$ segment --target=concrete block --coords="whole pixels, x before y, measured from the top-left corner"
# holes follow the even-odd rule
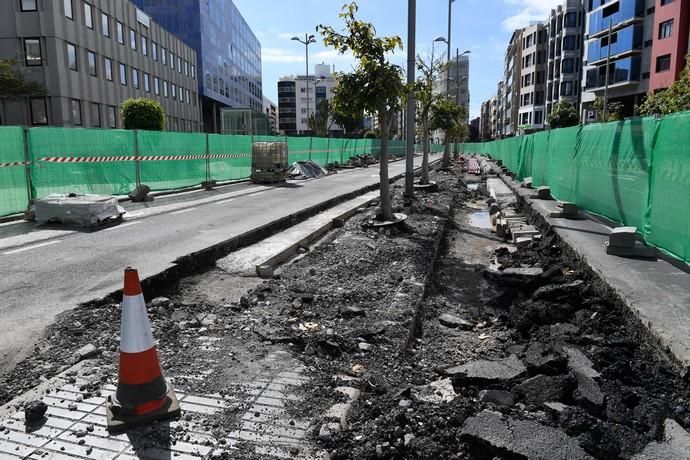
[[[579,207],[573,203],[567,202],[561,202],[557,204],[561,211],[559,212],[551,212],[548,217],[559,218],[564,218],[568,219],[575,218],[579,216]]]
[[[627,226],[629,227],[620,227],[613,229],[609,237],[609,245],[612,246],[630,248],[634,248],[637,240],[636,237],[637,227]]]
[[[546,200],[550,200],[551,196],[550,187],[546,186],[541,186],[537,188],[537,199]]]
[[[526,177],[523,181],[522,187],[525,188],[531,189],[532,187],[532,177]]]
[[[274,274],[274,267],[270,265],[266,264],[256,266],[256,270],[259,277],[269,279],[267,278],[272,278]]]
[[[501,210],[501,206],[496,203],[492,203],[489,207],[489,214],[492,215],[499,213]]]
[[[622,257],[650,259],[657,260],[657,252],[656,248],[646,246],[638,242],[634,247],[630,248],[616,246],[612,246],[607,242],[605,245],[605,251],[607,255],[614,255]]]

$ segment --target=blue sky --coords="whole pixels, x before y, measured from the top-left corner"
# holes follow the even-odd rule
[[[496,93],[496,84],[502,77],[503,59],[506,45],[514,28],[528,25],[530,21],[546,19],[550,9],[562,0],[456,0],[453,4],[452,24],[452,54],[458,48],[471,50],[470,73],[471,117],[478,116],[481,102]],[[341,24],[338,14],[345,0],[233,0],[261,42],[262,48],[263,82],[264,94],[277,103],[277,80],[284,75],[303,74],[305,69],[304,45],[289,40],[291,36],[315,32],[316,25],[325,24],[340,28]],[[400,35],[406,43],[407,27],[407,0],[359,0],[359,17],[374,24],[379,35]],[[433,38],[447,35],[447,0],[417,0],[417,53],[429,57]],[[337,72],[352,69],[353,61],[350,56],[341,56],[331,49],[325,48],[320,40],[310,47],[310,74],[315,63],[335,64]],[[402,66],[406,60],[406,51],[400,51],[391,59]],[[437,43],[436,54],[447,52],[445,43]]]

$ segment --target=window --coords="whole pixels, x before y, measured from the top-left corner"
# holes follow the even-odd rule
[[[577,25],[577,13],[573,12],[569,12],[571,13],[566,13],[564,17],[564,23],[565,27],[576,27]]]
[[[158,77],[154,77],[154,92],[156,95],[160,95],[160,80]]]
[[[42,66],[42,56],[40,42],[40,38],[24,38],[25,62],[26,66]]]
[[[165,79],[163,82],[163,93],[164,97],[168,98],[169,97],[168,88],[168,83]]]
[[[543,114],[541,111],[536,111],[534,114],[534,123],[537,124],[542,124]]]
[[[173,70],[174,68],[174,54],[171,50],[170,53],[170,60],[169,58],[170,64],[170,66]]]
[[[182,59],[178,56],[177,60],[177,64],[178,70],[181,74],[183,70],[182,67]]]
[[[44,125],[48,124],[46,100],[45,98],[31,98],[30,101],[31,123],[34,125]]]
[[[660,5],[663,6],[671,3],[674,0],[661,0]]]
[[[110,37],[111,33],[110,32],[110,20],[109,16],[105,13],[102,13],[102,32],[105,37]]]
[[[188,76],[188,62],[186,61],[184,61],[184,72],[185,76]]]
[[[107,111],[108,127],[111,128],[117,128],[117,118],[116,107],[114,106],[109,106],[107,107]]]
[[[171,94],[173,99],[176,99],[176,85],[173,83],[171,83]]]
[[[136,50],[137,48],[137,43],[136,32],[132,29],[130,29],[130,45],[131,49]]]
[[[660,23],[659,28],[658,38],[661,39],[671,37],[672,33],[673,24],[674,20],[672,19],[667,21]]]
[[[193,80],[195,77],[195,65],[192,64],[191,67],[191,76]]]
[[[102,125],[101,120],[100,105],[97,103],[92,103],[91,106],[91,115],[92,123],[94,127],[101,127]]]
[[[67,57],[68,67],[72,70],[78,71],[78,66],[76,48],[75,44],[67,43],[66,48],[67,46]]]
[[[562,72],[565,73],[572,73],[574,70],[574,60],[571,58],[567,58],[562,60]]]
[[[132,86],[135,88],[139,88],[139,72],[136,68],[132,68]]]
[[[185,93],[186,103],[189,104],[191,103],[190,92],[188,89],[184,91],[186,92]]]
[[[81,126],[82,124],[81,104],[79,100],[75,99],[72,99],[71,105],[72,109],[72,120],[74,125],[77,126]]]
[[[162,47],[161,48],[161,61],[163,65],[167,65],[167,53],[166,48]]]
[[[106,80],[111,81],[113,81],[113,75],[112,60],[109,58],[104,57],[104,73]]]
[[[157,61],[158,59],[158,47],[156,43],[152,41],[151,44],[152,57],[154,61]]]
[[[38,10],[37,5],[37,0],[21,0],[20,7],[21,11],[24,12],[32,11],[36,11]]]
[[[92,29],[94,28],[93,23],[93,9],[91,4],[85,2],[84,5],[84,19],[86,27]]]
[[[564,37],[563,44],[563,49],[566,50],[575,50],[576,48],[576,37],[573,35],[569,35]]]
[[[184,101],[183,95],[184,97],[183,89],[180,85],[178,88],[178,94],[180,103]]]
[[[671,54],[661,56],[657,57],[656,64],[656,72],[661,72],[670,70],[671,62]]]
[[[146,92],[150,92],[150,76],[148,73],[144,73],[144,89]]]
[[[126,65],[120,62],[119,67],[120,81],[121,85],[126,86],[127,86],[127,74]]]
[[[73,7],[72,0],[63,0],[63,4],[64,12],[65,16],[70,19],[73,19]]]
[[[87,51],[87,59],[88,69],[89,75],[93,76],[97,76],[96,54],[92,51]]]
[[[117,40],[120,44],[124,45],[125,41],[124,34],[124,24],[118,21],[117,22],[116,26],[117,34]]]
[[[602,14],[602,18],[607,18],[620,11],[620,2],[616,2],[603,9]]]
[[[142,54],[145,56],[149,55],[148,54],[148,44],[147,37],[143,35],[141,37],[141,46]]]
[[[572,96],[573,94],[573,82],[571,81],[565,81],[561,83],[561,96]]]

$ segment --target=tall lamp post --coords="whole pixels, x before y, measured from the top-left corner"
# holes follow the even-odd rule
[[[307,103],[307,120],[309,120],[310,113],[309,96],[309,58],[308,49],[309,45],[316,42],[315,35],[310,35],[305,33],[305,39],[303,40],[296,36],[291,38],[291,40],[300,42],[305,45],[306,67],[306,81]],[[309,129],[308,122],[307,124],[307,129]]]
[[[448,0],[448,32],[447,39],[448,37],[447,44],[447,62],[450,63],[451,59],[451,35],[452,13],[452,3],[456,0]],[[446,88],[446,96],[448,97],[450,93],[450,83],[451,82],[447,81]]]
[[[405,185],[405,194],[408,198],[412,198],[414,194],[414,157],[415,135],[415,108],[416,106],[413,87],[415,80],[415,67],[416,19],[416,0],[408,0],[408,38],[407,61],[407,81],[409,88],[407,107],[406,132],[406,162]]]

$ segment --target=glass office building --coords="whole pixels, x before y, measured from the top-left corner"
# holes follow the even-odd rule
[[[248,108],[262,112],[261,45],[232,0],[131,0],[170,32],[174,34],[197,52],[197,61],[199,92],[203,112],[204,130],[208,132],[220,132],[220,109],[224,107],[239,108]],[[181,63],[175,62],[175,66]]]

